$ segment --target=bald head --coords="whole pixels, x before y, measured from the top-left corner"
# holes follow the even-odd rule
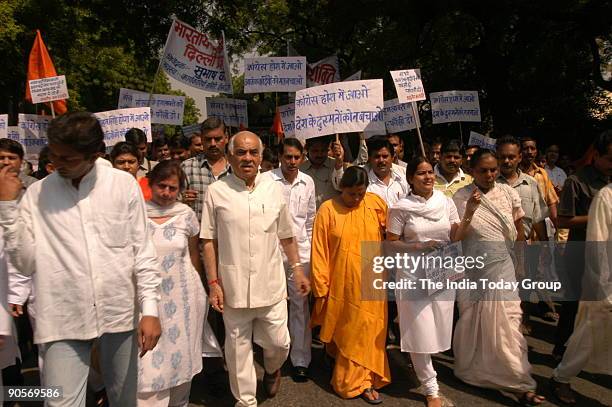
[[[260,138],[254,133],[247,131],[241,131],[232,137],[229,143],[229,160],[234,174],[248,185],[252,185],[258,173],[260,164],[262,160],[263,144]]]
[[[264,148],[261,140],[255,133],[248,131],[240,131],[233,136],[230,140],[228,148],[230,156],[234,154],[234,150],[245,143],[254,142],[258,144],[260,156],[262,153]]]

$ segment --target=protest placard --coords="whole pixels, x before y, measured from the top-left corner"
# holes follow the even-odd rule
[[[295,103],[284,105],[278,107],[279,113],[281,117],[281,121],[285,137],[290,138],[295,137]]]
[[[430,95],[432,118],[432,123],[435,124],[451,122],[481,122],[481,115],[478,95],[478,91],[445,91],[443,92],[432,92]]]
[[[244,79],[244,93],[275,92],[293,92],[306,88],[306,57],[267,57],[245,58]]]
[[[206,98],[207,117],[216,117],[223,121],[225,125],[238,128],[242,126],[243,127],[248,128],[248,120],[247,101],[243,100],[227,98]]]
[[[185,103],[185,97],[173,95],[153,94],[149,105],[149,95],[148,93],[126,88],[120,88],[118,105],[118,109],[137,107],[151,107],[151,123],[174,125],[182,125]]]
[[[456,242],[431,252],[425,257],[423,264],[426,264],[425,271],[425,279],[432,283],[427,285],[428,295],[431,295],[442,289],[436,288],[435,285],[447,287],[447,281],[456,281],[464,277],[465,267],[457,265],[456,259],[462,255],[462,247],[461,242]]]
[[[332,55],[312,64],[308,64],[307,69],[307,87],[313,87],[331,83],[340,81],[339,66],[339,61],[337,55]]]
[[[473,131],[470,131],[470,137],[467,145],[470,146],[474,145],[484,149],[488,149],[494,151],[496,150],[496,139],[488,137]]]
[[[160,65],[168,75],[177,80],[188,85],[205,91],[225,93],[232,93],[231,73],[226,52],[224,39],[214,40],[207,35],[199,32],[189,25],[181,21],[174,19],[169,32]]]
[[[399,103],[397,98],[388,101],[384,101],[384,117],[386,130],[387,134],[395,133],[408,130],[415,129],[417,124],[413,114],[412,108],[409,103]]]
[[[29,81],[29,85],[31,93],[32,101],[33,104],[50,102],[51,101],[69,99],[65,75],[49,77]]]
[[[423,84],[421,78],[420,69],[410,69],[408,70],[399,70],[390,72],[393,79],[398,97],[398,102],[403,103],[414,102],[426,99]]]
[[[100,124],[104,133],[104,141],[107,147],[112,146],[121,141],[125,141],[125,133],[132,128],[139,128],[145,133],[148,142],[152,142],[150,107],[141,107],[139,108],[130,108],[94,113]]]
[[[24,114],[20,113],[18,116],[18,127],[22,129],[24,139],[35,139],[46,138],[47,128],[49,123],[52,119],[52,117],[32,114]]]
[[[296,93],[295,102],[295,137],[304,139],[337,133],[369,131],[385,131],[383,112],[383,83],[382,79],[361,81],[341,82],[301,90]]]
[[[200,133],[200,131],[201,125],[196,123],[196,124],[189,125],[187,126],[183,126],[182,129],[183,135],[187,137],[191,137],[193,134]]]
[[[8,125],[8,115],[6,114],[1,114],[0,117],[0,138],[5,138],[7,137]]]
[[[22,141],[24,132],[23,129],[18,126],[7,126],[6,137],[12,140],[17,141],[21,143]]]
[[[344,79],[344,82],[359,80],[361,80],[362,72],[361,70],[360,70],[355,73]]]

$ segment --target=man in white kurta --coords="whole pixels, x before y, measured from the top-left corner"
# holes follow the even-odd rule
[[[612,184],[608,184],[595,196],[590,207],[587,226],[585,274],[583,278],[582,293],[583,300],[579,304],[574,330],[566,345],[567,347],[562,360],[553,372],[552,385],[553,394],[566,404],[573,404],[577,401],[569,385],[571,379],[575,377],[583,370],[595,373],[612,375],[612,292],[612,233],[610,225],[612,224]]]
[[[410,190],[406,179],[405,170],[397,165],[393,164],[394,154],[393,147],[386,137],[375,137],[367,141],[368,151],[368,162],[364,167],[368,173],[369,182],[367,191],[376,194],[384,200],[387,204],[390,207],[408,194]]]
[[[289,210],[298,246],[299,258],[304,267],[304,273],[309,279],[310,269],[310,257],[313,225],[316,212],[315,187],[312,178],[299,170],[299,166],[303,159],[303,148],[299,140],[291,137],[282,141],[282,151],[279,158],[280,167],[267,173],[282,189],[284,198]],[[291,346],[290,357],[294,368],[293,379],[297,382],[303,382],[307,380],[308,374],[307,369],[311,361],[311,330],[309,326],[310,315],[308,299],[300,295],[295,288],[293,281],[294,277],[289,268],[288,259],[283,252],[283,259],[288,281],[289,303],[289,328],[291,339]]]
[[[245,131],[236,134],[229,143],[230,162],[233,173],[210,185],[206,191],[202,219],[201,236],[204,240],[204,257],[210,293],[209,301],[216,311],[223,312],[226,335],[225,350],[231,390],[237,402],[235,406],[257,406],[256,389],[257,380],[253,359],[252,340],[264,348],[264,385],[269,396],[273,397],[277,393],[280,383],[280,368],[288,356],[290,344],[290,338],[287,326],[287,294],[285,273],[279,242],[288,258],[298,291],[305,296],[309,291],[309,283],[304,275],[303,266],[299,263],[292,222],[280,185],[258,171],[262,158],[263,146],[260,139],[253,133]]]
[[[93,339],[98,341],[106,389],[111,405],[136,405],[136,341],[143,353],[154,348],[160,333],[157,305],[159,296],[159,268],[147,228],[145,206],[138,184],[128,173],[94,164],[104,138],[101,126],[92,114],[80,112],[66,114],[53,120],[48,127],[50,158],[57,171],[29,188],[18,205],[16,199],[21,188],[19,180],[4,167],[0,172],[0,223],[11,259],[19,272],[32,275],[37,297],[36,304],[37,326],[33,341],[46,346],[44,373],[46,386],[60,386],[63,390],[63,399],[46,401],[49,406],[85,406],[86,385]],[[143,317],[137,325],[138,307]]]

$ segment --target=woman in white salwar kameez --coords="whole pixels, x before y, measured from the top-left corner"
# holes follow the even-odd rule
[[[207,299],[200,276],[202,270],[198,248],[199,226],[196,215],[190,207],[177,201],[177,195],[185,187],[185,177],[178,163],[173,161],[165,161],[158,164],[148,175],[152,193],[152,200],[147,202],[147,212],[151,236],[156,249],[162,277],[159,312],[162,329],[162,334],[156,348],[139,359],[138,398],[138,406],[188,406],[189,398],[192,377],[202,370],[202,336],[207,309]]]
[[[423,157],[416,157],[407,164],[406,177],[411,189],[410,193],[392,206],[389,212],[387,226],[387,240],[393,241],[400,240],[405,244],[402,249],[417,256],[426,251],[443,246],[460,239],[463,235],[468,223],[460,222],[456,207],[452,200],[440,191],[434,190],[435,173],[429,161]],[[438,407],[442,405],[436,373],[430,355],[451,349],[454,302],[455,295],[454,290],[441,290],[429,296],[425,293],[404,292],[398,289],[396,295],[401,335],[401,350],[410,354],[416,374],[422,386],[429,407]],[[396,281],[410,277],[411,272],[417,278],[425,278],[420,273],[403,269],[398,271]],[[466,220],[473,214],[478,204],[478,194],[475,193],[466,212]]]
[[[530,374],[531,368],[527,356],[527,343],[520,331],[522,314],[518,292],[510,290],[489,290],[457,290],[457,299],[460,316],[455,329],[453,348],[455,359],[454,374],[461,380],[471,385],[495,389],[525,405],[540,405],[545,398],[535,393],[536,383]],[[457,191],[453,198],[459,213],[463,217],[468,200],[475,189],[480,189],[481,202],[473,217],[462,244],[464,256],[483,256],[485,267],[466,272],[466,277],[473,281],[479,280],[516,282],[515,268],[510,251],[516,240],[524,240],[521,219],[524,215],[519,195],[512,187],[496,183],[498,164],[495,156],[490,150],[478,150],[470,161],[474,183]]]

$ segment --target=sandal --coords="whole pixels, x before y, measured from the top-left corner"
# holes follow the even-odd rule
[[[551,393],[559,400],[563,403],[569,405],[576,404],[576,396],[574,391],[570,387],[569,383],[562,383],[558,382],[551,377],[550,383]]]
[[[521,395],[519,399],[519,403],[524,406],[536,406],[541,404],[546,400],[544,396],[539,395],[532,391],[527,391]]]
[[[371,387],[365,390],[364,390],[360,397],[368,403],[374,405],[380,404],[383,402],[379,394],[378,398],[371,398],[368,396],[373,396],[373,391],[375,390]]]

